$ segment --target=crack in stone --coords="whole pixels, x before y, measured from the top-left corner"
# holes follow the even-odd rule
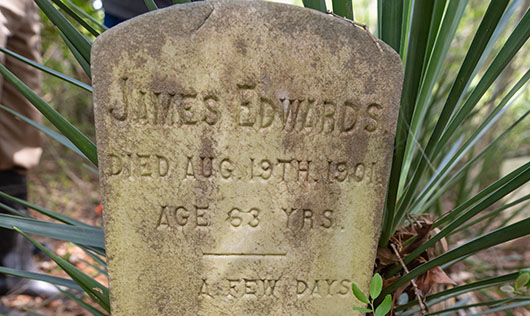
[[[215,6],[211,4],[209,4],[211,8],[211,10],[200,24],[193,32],[193,34],[194,34],[201,30],[208,20],[215,10]]]

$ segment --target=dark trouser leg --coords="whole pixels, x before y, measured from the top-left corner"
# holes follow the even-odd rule
[[[33,258],[33,245],[14,230],[4,229],[0,229],[0,265],[10,268],[33,272],[39,272]],[[51,296],[58,293],[57,289],[52,285],[44,282],[24,279],[0,274],[0,295],[11,292],[36,296]],[[0,191],[21,199],[27,200],[27,184],[26,176],[13,170],[0,170]],[[21,212],[26,213],[27,211],[25,207],[10,200],[0,198],[0,202],[9,206]],[[0,210],[3,214],[8,212]]]
[[[4,228],[0,228],[0,264],[3,266],[8,266],[14,268],[23,268],[21,267],[15,267],[21,264],[21,262],[7,262],[10,261],[20,261],[31,260],[31,245],[20,240],[21,236],[16,231]],[[18,173],[13,170],[0,170],[0,191],[15,197],[26,200],[27,198],[27,183],[26,176]],[[26,209],[21,205],[10,200],[4,199],[0,197],[0,202],[18,210],[26,213]],[[7,279],[6,275],[0,274],[0,295],[5,293],[8,290]],[[2,208],[0,212],[10,214]],[[19,257],[17,258],[13,260],[13,257]]]

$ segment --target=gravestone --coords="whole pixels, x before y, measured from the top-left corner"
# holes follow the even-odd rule
[[[354,299],[350,289],[352,281],[367,289],[372,272],[392,154],[402,80],[402,68],[398,55],[381,42],[379,48],[369,34],[342,19],[300,7],[257,1],[213,1],[179,5],[140,16],[105,32],[93,43],[92,62],[96,123],[113,316],[156,315],[279,315],[351,315]]]

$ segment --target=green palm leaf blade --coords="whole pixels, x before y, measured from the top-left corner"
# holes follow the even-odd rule
[[[96,147],[93,142],[76,128],[47,103],[34,92],[12,73],[4,66],[0,64],[0,74],[8,81],[28,100],[65,136],[95,165],[97,166],[97,154]]]
[[[493,196],[494,192],[499,192],[502,188],[506,188],[510,184],[517,187],[518,184],[524,184],[524,179],[526,178],[528,182],[528,174],[530,170],[530,161],[524,165],[518,168],[495,182],[481,191],[470,199],[442,217],[436,220],[433,227],[439,227],[455,219],[463,212],[469,207],[479,201],[485,201],[485,196]],[[519,178],[519,181],[515,180]]]
[[[57,6],[63,10],[70,16],[74,19],[84,28],[91,33],[95,37],[99,36],[100,32],[92,27],[89,23],[88,23],[79,15],[66,5],[60,0],[52,0]]]
[[[487,45],[484,50],[484,52],[479,61],[471,77],[475,77],[478,72],[482,69],[482,67],[490,55],[496,44],[499,40],[504,31],[510,26],[509,20],[514,16],[516,11],[522,0],[512,0],[508,6],[499,22],[496,27]]]
[[[530,302],[529,298],[511,298],[509,299],[504,299],[494,300],[483,302],[471,304],[457,306],[448,308],[438,311],[430,313],[426,315],[434,315],[445,314],[458,311],[459,310],[468,310],[471,308],[483,306],[495,306],[509,303],[515,301],[521,301],[523,302],[515,303],[495,308],[489,309],[486,311],[472,314],[475,316],[478,315],[491,315],[496,312],[514,308],[515,307],[528,305]]]
[[[153,11],[158,9],[158,7],[154,1],[155,0],[144,0],[144,2],[147,7],[150,11]]]
[[[487,219],[495,218],[502,212],[512,207],[528,200],[530,200],[530,194],[528,194],[515,201],[505,204],[493,210],[473,221],[461,227],[457,230],[452,233],[452,234],[460,232],[469,228]],[[479,231],[479,233],[483,233],[486,228],[489,227],[490,222],[483,227]],[[520,209],[524,210],[530,203],[524,203]],[[501,226],[505,226],[502,223]]]
[[[437,144],[434,153],[436,155],[460,126],[474,108],[483,95],[498,77],[519,50],[526,42],[530,36],[530,8],[519,23],[489,67],[471,94],[444,132]]]
[[[190,0],[173,0],[174,5],[175,4],[179,4],[186,3],[190,2]]]
[[[396,133],[394,158],[392,162],[392,165],[388,188],[387,199],[383,221],[383,227],[380,241],[380,245],[384,247],[387,243],[397,223],[395,221],[395,206],[397,197],[399,181],[399,177],[404,159],[403,153],[405,149],[408,132],[413,112],[413,106],[415,102],[425,58],[425,52],[429,31],[430,20],[432,13],[433,5],[433,1],[414,1],[413,18],[411,24],[411,31],[408,46],[415,48],[408,51],[406,58],[403,89]]]
[[[412,6],[413,0],[403,0],[403,7],[402,24],[400,38],[400,49],[399,51],[401,59],[404,60],[407,53],[407,45],[409,37],[410,29],[410,25],[412,13]],[[381,29],[381,23],[379,23],[379,34],[383,33]],[[380,16],[382,13],[380,11]],[[378,20],[381,21],[381,19]],[[383,0],[378,0],[381,1]],[[383,10],[378,10],[379,11]]]
[[[499,312],[507,310],[511,310],[517,307],[519,307],[526,306],[530,304],[530,298],[529,300],[527,296],[525,300],[523,298],[521,302],[514,303],[507,305],[499,307],[497,307],[485,310],[479,313],[475,314],[476,316],[485,315],[493,315]]]
[[[108,28],[99,21],[86,12],[82,9],[75,5],[72,1],[68,0],[62,0],[66,3],[72,8],[79,14],[90,20],[90,21],[96,25],[103,31],[107,30]]]
[[[354,20],[353,4],[352,0],[332,0],[332,2],[333,12],[338,15],[346,18],[352,20]]]
[[[82,290],[77,283],[70,279],[62,278],[49,275],[45,274],[31,272],[0,266],[0,273],[6,274],[14,276],[19,277],[41,281],[52,284],[69,288],[77,290]]]
[[[325,0],[303,0],[304,7],[305,7],[317,10],[325,13],[326,12],[327,12],[326,4]]]
[[[378,9],[381,13],[379,20],[379,36],[381,40],[382,40],[390,46],[397,52],[400,53],[401,39],[401,35],[403,15],[403,11],[404,1],[386,0],[378,1]]]
[[[0,227],[11,229],[15,226],[25,230],[29,233],[60,240],[67,241],[83,245],[95,247],[104,250],[104,240],[102,228],[74,226],[38,220],[31,218],[17,216],[4,214],[0,214]]]
[[[416,213],[421,212],[421,209],[425,209],[431,207],[432,203],[442,195],[446,190],[454,185],[456,181],[467,174],[467,173],[475,163],[484,157],[488,153],[495,149],[497,144],[513,131],[515,127],[522,123],[530,114],[530,110],[525,113],[506,130],[483,149],[482,151],[475,155],[468,161],[456,172],[452,175],[450,179],[443,181],[441,187],[431,187],[432,195],[423,196],[423,191],[421,195],[422,200],[417,201],[417,204],[411,213]],[[505,177],[501,179],[495,188],[493,187],[488,188],[488,192],[482,190],[479,194],[472,197],[467,201],[463,203],[458,203],[458,209],[464,209],[475,203],[486,195],[490,193],[495,189],[511,180]],[[439,226],[450,219],[454,219],[454,214],[458,214],[458,212],[446,214],[435,222],[435,227]],[[442,181],[443,179],[438,180]]]
[[[108,272],[103,266],[103,268],[98,265],[97,263],[95,264],[88,261],[84,259],[80,260],[87,265],[91,267],[100,274],[107,276],[108,276]]]
[[[0,51],[17,59],[33,67],[42,71],[65,81],[69,83],[79,87],[89,92],[92,92],[92,87],[78,80],[63,74],[50,68],[38,63],[31,60],[8,49],[0,46]]]
[[[443,254],[415,268],[408,273],[391,284],[383,290],[382,295],[390,294],[401,286],[406,284],[411,280],[433,268],[452,261],[457,260],[475,253],[481,250],[512,240],[525,236],[530,234],[530,218],[526,219],[505,227],[493,231],[487,234],[483,235],[471,240],[466,243]]]
[[[481,123],[479,127],[474,130],[472,134],[454,155],[450,159],[449,163],[436,173],[425,187],[415,198],[412,203],[411,210],[421,206],[425,207],[425,200],[433,194],[440,195],[450,186],[447,181],[443,188],[438,187],[445,178],[449,176],[452,169],[477,142],[496,121],[517,98],[522,95],[523,89],[527,84],[530,79],[530,69],[514,86],[503,98],[501,102],[488,115]],[[471,166],[476,160],[482,156],[496,144],[501,139],[516,126],[524,120],[526,114],[507,129],[480,153],[471,159],[465,166]]]
[[[75,152],[86,159],[88,159],[72,142],[62,135],[48,128],[43,125],[36,122],[0,104],[0,109],[4,110],[17,117],[41,131],[63,145],[68,148]]]
[[[71,24],[48,0],[34,0],[40,8],[45,14],[71,42],[86,62],[90,65],[90,55],[91,47],[92,43]]]
[[[9,213],[13,215],[18,216],[23,218],[28,217],[27,215],[20,211],[15,209],[14,208],[9,206],[5,204],[0,202],[0,209],[3,209]]]
[[[441,28],[447,25],[448,26],[447,22],[442,23],[442,19],[449,16],[453,15],[454,13],[451,7],[455,7],[462,4],[464,8],[467,4],[468,0],[458,1],[438,0],[434,0],[434,4],[432,14],[431,23],[429,29],[429,33],[427,41],[426,54],[426,61],[424,64],[423,74],[426,75],[425,69],[429,60],[432,58],[432,54],[435,42],[442,35],[440,31]]]
[[[78,50],[74,45],[68,38],[67,36],[60,31],[59,30],[59,34],[65,43],[72,53],[74,57],[82,68],[88,77],[91,78],[91,75],[90,62],[85,60],[84,58]]]
[[[427,302],[427,305],[432,305],[456,296],[489,287],[501,285],[514,280],[517,278],[518,274],[517,272],[508,274],[496,277],[489,278],[484,280],[478,281],[463,285],[459,286],[430,295],[425,297],[425,301]],[[418,305],[418,301],[416,300],[403,305],[396,307],[394,311],[399,311],[406,310],[414,306]],[[412,313],[419,311],[419,308],[415,309],[407,310],[407,314]]]
[[[432,53],[424,71],[424,76],[421,83],[412,118],[410,125],[410,130],[404,154],[406,158],[405,164],[401,173],[399,189],[401,189],[406,181],[409,168],[413,155],[413,151],[417,142],[415,141],[419,136],[423,122],[428,112],[430,106],[429,101],[431,99],[434,86],[438,82],[440,73],[458,26],[463,16],[467,1],[451,1],[448,6],[445,14],[440,24],[440,30],[437,36],[433,35],[434,31],[429,34],[429,40],[434,37],[433,44]],[[438,29],[433,25],[430,30]]]
[[[83,247],[81,247],[85,252],[86,253],[98,264],[106,271],[107,269],[107,263],[98,255],[94,253],[89,249],[87,249]]]
[[[97,316],[105,316],[109,315],[102,312],[88,304],[83,301],[70,293],[65,291],[60,290],[61,293],[77,303],[80,306],[84,309],[91,313],[92,315]]]
[[[416,165],[410,169],[414,171],[408,188],[401,197],[395,217],[394,224],[391,230],[393,232],[405,216],[410,202],[414,195],[417,187],[427,167],[429,162],[433,157],[433,153],[438,144],[439,139],[447,125],[452,114],[466,87],[472,78],[472,74],[484,51],[496,27],[504,12],[509,1],[507,0],[491,1],[483,18],[454,82],[432,134],[424,151],[424,155],[420,156]]]
[[[473,202],[469,202],[458,207],[449,213],[452,219],[459,215],[461,215],[445,227],[438,233],[432,237],[422,245],[414,250],[406,257],[403,260],[405,264],[409,263],[424,251],[432,246],[455,230],[462,226],[465,222],[491,205],[523,185],[530,180],[530,161],[527,164],[519,168],[487,188],[473,198]],[[488,192],[493,192],[469,210],[465,211],[467,207],[486,196]],[[394,274],[402,268],[397,266],[387,273]],[[501,183],[503,185],[498,188]],[[436,227],[438,223],[433,226]],[[493,190],[495,188],[499,189]]]
[[[0,192],[0,197],[5,199],[10,200],[32,209],[53,219],[63,222],[63,223],[75,226],[81,226],[94,227],[96,226],[91,226],[82,222],[63,215],[59,213],[43,208],[19,198],[14,197],[7,194],[1,191]]]
[[[24,236],[28,240],[45,253],[63,269],[84,291],[106,311],[110,313],[110,305],[108,288],[104,286],[86,274],[79,270],[74,266],[62,258],[56,255],[48,249],[27,235],[26,233],[15,227],[14,229]]]

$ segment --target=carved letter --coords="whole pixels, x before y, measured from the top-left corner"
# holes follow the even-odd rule
[[[259,126],[260,128],[264,128],[268,127],[273,123],[275,115],[275,108],[271,100],[265,98],[261,98],[260,115],[260,122]]]
[[[319,281],[321,280],[315,280],[315,282],[313,288],[311,290],[311,295],[314,296],[320,296],[319,289]]]
[[[176,220],[177,224],[181,226],[185,226],[188,222],[188,218],[190,217],[190,213],[186,208],[181,206],[181,207],[176,208],[175,213]]]
[[[325,221],[326,222],[321,223],[321,226],[325,228],[331,228],[331,227],[333,223],[332,219],[333,211],[331,210],[325,210],[323,213],[323,217]]]
[[[273,170],[273,165],[269,160],[265,159],[264,159],[260,162],[262,173],[259,175],[262,179],[267,180],[272,176]]]
[[[308,286],[306,282],[301,280],[296,280],[297,284],[297,294],[300,295],[305,294],[303,293],[307,290]]]
[[[369,132],[373,132],[377,129],[378,123],[380,116],[380,110],[382,109],[381,105],[373,103],[368,106],[367,111],[368,116],[373,120],[365,126],[365,130]]]
[[[221,176],[225,179],[227,179],[231,178],[232,174],[233,170],[234,172],[234,167],[232,163],[229,158],[226,158],[222,160],[220,164],[220,170]]]
[[[139,162],[141,168],[140,171],[140,175],[146,177],[150,177],[152,174],[150,164],[149,165],[150,159],[150,154],[138,154]]]
[[[124,77],[120,78],[120,87],[122,98],[122,102],[121,100],[122,105],[121,109],[116,106],[116,105],[113,107],[109,109],[109,111],[114,119],[118,120],[119,121],[123,121],[127,119],[128,115],[128,108],[129,98],[128,94],[127,83],[128,77]]]
[[[228,279],[229,285],[229,292],[228,297],[233,296],[231,297],[237,298],[238,293],[237,286],[239,285],[240,281],[239,279]]]
[[[289,131],[295,128],[298,116],[298,112],[300,107],[301,100],[293,99],[289,99],[281,98],[280,100],[282,105],[283,115],[282,120],[283,118],[283,130]]]
[[[309,222],[309,228],[313,228],[313,211],[310,209],[303,209],[303,216],[302,229],[305,227],[306,221]]]
[[[343,111],[341,118],[340,126],[340,130],[342,133],[346,133],[352,131],[357,121],[356,112],[357,110],[354,104],[348,101],[344,102]],[[350,109],[349,111],[347,110]],[[350,115],[348,114],[351,113]]]
[[[188,156],[187,159],[186,169],[185,174],[185,178],[192,177],[190,178],[195,178],[195,174],[193,165],[192,161],[192,157]]]
[[[209,178],[212,174],[213,170],[213,157],[200,157],[201,161],[201,173],[205,178]]]
[[[204,207],[195,206],[196,210],[196,225],[199,226],[209,226],[209,222],[207,218],[205,216],[208,209],[208,206]]]
[[[167,207],[164,205],[162,205],[161,208],[161,212],[158,223],[157,228],[158,229],[162,229],[169,228],[170,226],[170,224],[167,212]]]
[[[311,132],[315,126],[317,126],[318,119],[318,115],[317,110],[315,106],[315,100],[308,99],[306,103],[307,104],[306,109],[304,113],[302,122],[301,126],[301,130],[307,130],[307,131]]]
[[[345,279],[340,282],[341,288],[338,292],[338,294],[342,295],[346,295],[349,293],[351,286],[352,281]]]
[[[111,159],[111,164],[110,162],[111,168],[111,176],[119,175],[122,172],[123,168],[123,163],[121,158],[117,155],[113,154],[109,154],[109,156]]]
[[[205,106],[209,113],[208,114],[204,116],[203,121],[204,121],[209,125],[215,125],[218,121],[220,117],[220,113],[217,109],[218,105],[217,102],[219,101],[217,97],[213,95],[209,95],[205,97],[203,101]]]
[[[282,165],[283,166],[282,173],[282,181],[285,181],[285,175],[286,169],[286,165],[291,163],[292,160],[278,159],[278,163]]]
[[[251,127],[255,125],[256,119],[254,111],[254,107],[258,102],[258,98],[257,94],[255,90],[255,85],[237,85],[241,93],[241,100],[240,104],[238,108],[237,122],[239,126],[246,126]]]
[[[182,123],[188,125],[194,125],[198,122],[197,121],[193,112],[194,104],[197,100],[196,101],[197,94],[181,94],[181,101],[180,114]]]
[[[337,181],[342,182],[345,180],[348,174],[346,162],[338,162],[336,165],[336,169],[337,173],[335,177]]]
[[[324,101],[324,114],[322,120],[322,132],[325,133],[330,133],[334,131],[335,124],[336,104],[330,101]],[[326,131],[326,126],[328,126],[328,131]]]
[[[257,280],[247,279],[242,279],[244,280],[245,290],[245,295],[251,295],[256,296],[257,288]]]
[[[168,159],[160,155],[156,155],[157,160],[158,164],[158,173],[160,177],[164,177],[164,176],[168,175],[169,169],[169,164]]]
[[[328,286],[327,293],[328,296],[332,296],[331,290],[333,285],[337,280],[332,280],[326,279],[326,282]]]
[[[302,164],[303,160],[298,160],[297,177],[297,181],[300,181],[300,176],[302,173],[306,175],[302,177],[302,180],[307,181],[308,181],[311,162],[310,160],[305,161],[306,163],[306,167],[303,167]]]
[[[298,209],[294,208],[290,208],[288,212],[288,209],[284,208],[281,209],[286,213],[287,217],[287,228],[290,228],[291,225],[290,224],[291,215]]]
[[[263,284],[264,291],[264,295],[270,296],[274,296],[274,293],[275,287],[277,284],[279,280],[280,279],[273,280],[275,279],[264,279],[266,280],[261,280]]]
[[[206,279],[202,279],[202,283],[201,288],[199,294],[199,296],[204,295],[206,296],[213,297],[209,292],[209,288]]]

